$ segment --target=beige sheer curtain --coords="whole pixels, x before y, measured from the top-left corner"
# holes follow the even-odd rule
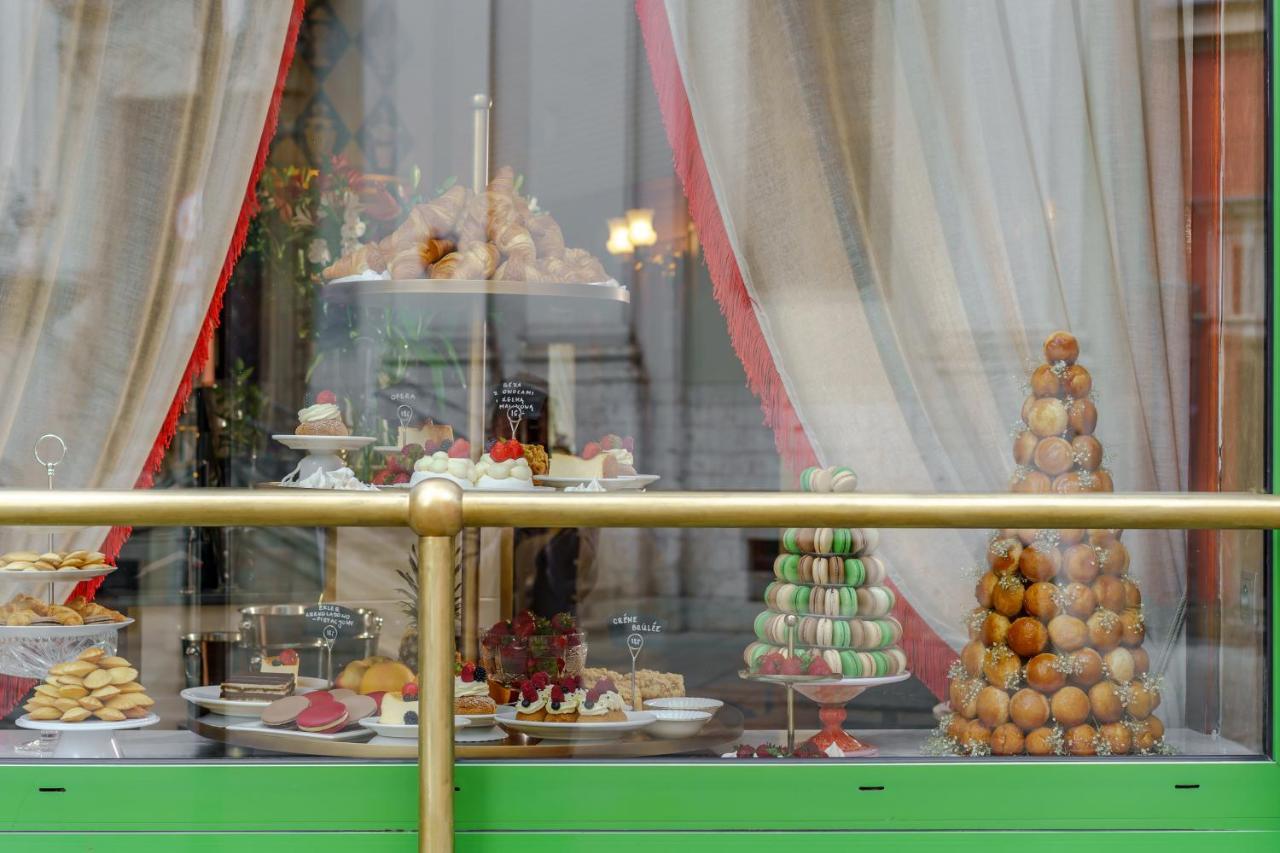
[[[854,465],[868,491],[1005,491],[1013,466],[1010,431],[1023,401],[1027,368],[1048,331],[1066,327],[1078,335],[1099,395],[1099,430],[1118,490],[1177,490],[1186,482],[1188,317],[1184,262],[1179,93],[1179,9],[1169,2],[936,2],[742,3],[731,0],[667,0],[666,9],[683,81],[717,204],[768,348],[803,427],[822,462]],[[985,541],[979,532],[888,533],[881,545],[910,604],[955,648],[963,642],[964,615],[973,605],[973,578],[960,570],[979,561]],[[1144,585],[1153,664],[1178,658],[1185,559],[1181,533],[1131,531],[1134,572]]]
[[[0,487],[45,487],[47,477],[31,456],[34,442],[43,432],[64,437],[70,452],[57,470],[58,487],[132,488],[143,469],[186,371],[232,241],[274,90],[294,4],[291,0],[138,0],[69,2],[14,0],[5,4],[0,34],[0,269]],[[0,551],[44,544],[44,537],[29,530],[4,530]],[[96,549],[107,531],[100,529],[64,533],[64,544]]]

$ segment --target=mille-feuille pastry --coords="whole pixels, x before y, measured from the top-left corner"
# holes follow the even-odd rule
[[[234,675],[220,684],[220,698],[231,700],[263,700],[272,701],[294,694],[296,678],[290,673],[249,673]]]

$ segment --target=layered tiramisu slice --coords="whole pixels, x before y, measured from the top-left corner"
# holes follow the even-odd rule
[[[290,673],[256,673],[234,675],[220,685],[220,698],[230,700],[260,700],[273,701],[293,694],[295,689],[295,676]]]

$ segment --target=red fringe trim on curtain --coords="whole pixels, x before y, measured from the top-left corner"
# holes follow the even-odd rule
[[[817,463],[816,456],[794,409],[762,331],[753,302],[748,293],[722,219],[702,153],[662,0],[636,0],[636,10],[675,166],[687,198],[691,217],[697,226],[705,260],[712,280],[714,295],[727,324],[733,347],[744,368],[750,389],[761,402],[765,424],[774,430],[776,448],[794,473]],[[893,587],[898,601],[894,614],[903,625],[902,645],[915,675],[939,698],[947,695],[947,671],[956,654]]]
[[[136,489],[150,488],[176,432],[178,420],[192,390],[194,377],[203,370],[210,356],[213,332],[219,324],[225,288],[244,246],[250,221],[257,211],[256,186],[275,134],[285,82],[293,59],[297,36],[305,9],[305,0],[294,0],[290,21],[285,37],[275,84],[238,221],[207,314],[187,365],[186,371],[150,453],[135,484]],[[8,714],[38,681],[0,675],[0,715]],[[132,532],[132,527],[116,527],[111,530],[100,549],[112,563]],[[71,593],[93,598],[105,578],[97,578],[80,582]]]

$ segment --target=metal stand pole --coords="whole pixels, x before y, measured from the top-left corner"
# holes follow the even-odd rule
[[[418,850],[422,853],[450,853],[453,849],[453,672],[451,664],[454,650],[453,611],[454,536],[420,536],[419,541],[419,678],[422,715],[419,722],[419,829]]]

